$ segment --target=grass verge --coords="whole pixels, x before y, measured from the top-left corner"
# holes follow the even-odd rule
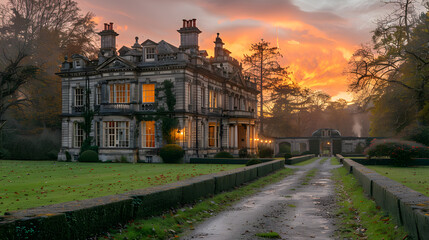
[[[265,233],[256,233],[255,235],[259,237],[266,238],[281,238],[279,234],[275,232],[269,232]]]
[[[312,163],[318,159],[320,158],[316,157],[314,158],[312,158],[302,162],[295,164],[292,165],[296,166],[302,166],[307,165]]]
[[[199,201],[194,205],[173,210],[160,216],[147,219],[138,220],[131,222],[121,229],[113,229],[104,236],[100,237],[100,239],[106,238],[119,239],[165,239],[178,238],[185,230],[194,229],[194,225],[203,220],[215,214],[224,210],[242,198],[256,193],[261,188],[269,184],[276,182],[293,173],[294,170],[290,169],[282,169],[273,174],[259,179],[247,185],[232,191],[219,194],[211,198],[204,199]]]
[[[403,228],[404,227],[398,227],[392,219],[388,216],[377,206],[375,202],[365,197],[363,190],[352,175],[348,174],[345,168],[338,168],[333,170],[333,178],[336,182],[337,200],[339,207],[337,214],[338,228],[337,233],[341,239],[387,239],[392,240],[407,239],[407,234]]]
[[[309,170],[305,176],[302,182],[301,181],[301,185],[308,185],[311,180],[315,175],[318,170],[317,168],[312,168],[314,169]]]
[[[380,166],[372,166],[368,165],[364,167],[366,167],[376,171],[378,173],[385,176],[406,186],[427,196],[429,196],[429,166],[409,167]]]
[[[0,160],[0,215],[7,211],[17,210],[63,202],[86,199],[109,195],[112,195],[143,188],[170,183],[205,174],[209,174],[236,168],[244,166],[239,165],[199,164],[141,164],[119,163],[89,163],[45,161],[22,161]]]
[[[336,165],[341,165],[338,159],[334,157],[333,156],[330,160],[330,164],[335,166]]]

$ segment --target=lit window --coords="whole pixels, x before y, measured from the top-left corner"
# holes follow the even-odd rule
[[[130,101],[130,84],[112,84],[114,85],[110,85],[110,93],[109,97],[110,99],[110,103],[129,103]]]
[[[212,108],[217,108],[218,106],[217,102],[218,100],[217,98],[218,96],[216,92],[212,90],[210,90],[209,93],[209,107]]]
[[[216,123],[209,123],[209,134],[208,139],[209,143],[209,147],[217,147],[217,133],[218,129],[217,128]]]
[[[107,147],[129,147],[130,138],[129,131],[129,122],[123,121],[110,121],[106,122],[103,122],[104,132],[104,146]]]
[[[142,138],[142,147],[145,148],[154,148],[155,146],[155,121],[143,121],[141,126]]]
[[[151,103],[155,102],[155,84],[143,84],[142,87],[142,102],[145,103]]]
[[[75,106],[83,106],[83,88],[75,88],[75,102],[74,100]]]
[[[76,148],[80,148],[82,145],[84,138],[84,133],[83,129],[79,123],[77,122],[74,123],[73,140],[73,147]]]
[[[175,136],[175,142],[180,145],[182,146],[185,142],[186,138],[185,137],[185,128],[181,129],[174,129],[172,135]]]
[[[146,57],[147,61],[149,59],[155,59],[155,48],[152,47],[144,49],[146,50]]]

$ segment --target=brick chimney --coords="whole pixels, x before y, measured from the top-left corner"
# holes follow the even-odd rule
[[[113,56],[116,55],[116,38],[119,34],[116,33],[113,29],[113,22],[109,22],[111,23],[104,23],[104,30],[98,33],[101,37],[101,40],[100,57],[105,58],[105,59]]]
[[[198,52],[199,48],[198,41],[198,35],[202,32],[197,28],[196,23],[196,19],[191,19],[189,20],[183,19],[183,27],[178,30],[177,30],[180,34],[181,43],[179,49],[183,50],[190,49],[194,51]]]

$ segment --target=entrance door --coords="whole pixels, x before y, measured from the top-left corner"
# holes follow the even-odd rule
[[[247,126],[243,124],[239,124],[238,127],[238,145],[239,149],[246,148],[247,148]]]

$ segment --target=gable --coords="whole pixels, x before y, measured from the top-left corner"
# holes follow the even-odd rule
[[[155,46],[159,45],[155,42],[149,39],[148,39],[141,44],[143,46]]]
[[[115,69],[132,69],[136,68],[136,64],[135,66],[133,63],[118,56],[114,56],[99,66],[97,68],[98,71],[102,70]]]

